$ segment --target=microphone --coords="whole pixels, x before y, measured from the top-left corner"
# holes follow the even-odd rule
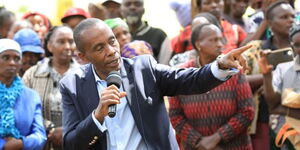
[[[122,82],[120,73],[117,71],[113,71],[109,73],[106,79],[107,83],[107,87],[111,85],[115,85],[118,88],[120,88],[121,82]],[[110,105],[109,106],[109,110],[108,115],[111,119],[112,118],[116,115],[116,106],[117,108],[116,104],[112,104]]]

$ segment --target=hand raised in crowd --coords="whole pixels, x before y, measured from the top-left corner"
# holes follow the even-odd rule
[[[126,96],[126,92],[120,92],[118,88],[114,85],[111,85],[103,90],[101,94],[100,101],[99,105],[98,106],[95,111],[95,116],[99,122],[103,122],[105,115],[106,117],[108,113],[108,109],[109,105],[114,104],[118,104],[120,103],[120,99]]]
[[[55,128],[51,129],[48,135],[48,140],[52,142],[55,148],[56,147],[61,147],[62,145],[62,137],[63,139],[62,131],[62,127],[57,127],[59,128]]]
[[[6,150],[19,150],[23,149],[23,143],[21,139],[17,139],[12,137],[6,137],[8,138],[4,138],[6,142],[6,144],[5,144],[3,149]]]
[[[221,150],[221,148],[217,146],[218,144],[221,140],[221,136],[217,133],[214,134],[209,136],[202,137],[202,138],[198,143],[196,146],[197,150]]]
[[[267,56],[270,51],[271,50],[267,50],[263,51],[260,51],[260,55],[255,57],[258,57],[258,62],[260,70],[260,72],[264,75],[270,74],[271,73],[273,69],[273,65],[270,65],[267,60]]]
[[[224,55],[218,59],[217,58],[217,62],[220,70],[221,69],[225,70],[228,69],[235,68],[240,70],[245,69],[247,68],[246,61],[241,54],[246,51],[253,46],[251,45],[247,45],[236,49],[231,50],[230,52]]]

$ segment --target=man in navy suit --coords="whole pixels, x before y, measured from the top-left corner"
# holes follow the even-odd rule
[[[60,85],[61,89],[63,105],[63,121],[64,149],[71,150],[98,149],[96,150],[116,149],[121,150],[125,149],[132,150],[138,149],[161,150],[169,150],[179,149],[173,132],[163,100],[163,96],[172,96],[180,94],[193,94],[205,92],[220,84],[234,74],[238,72],[237,68],[241,68],[245,63],[240,54],[250,46],[237,49],[221,57],[215,62],[200,69],[191,68],[189,69],[175,69],[164,65],[158,64],[153,57],[146,55],[136,57],[132,59],[121,58],[119,45],[111,29],[101,20],[91,18],[83,21],[74,29],[74,40],[80,52],[80,57],[92,63],[81,67],[79,70],[63,78]],[[120,89],[113,85],[106,87],[106,78],[111,71],[119,71],[121,75],[122,81]],[[116,116],[113,118],[108,117],[108,106],[115,103],[117,106]],[[214,138],[221,138],[219,135]]]

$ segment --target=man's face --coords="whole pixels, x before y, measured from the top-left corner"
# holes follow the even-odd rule
[[[237,17],[242,17],[246,10],[249,5],[249,0],[231,0],[231,11],[233,11],[233,15]]]
[[[4,22],[3,21],[3,25],[0,29],[0,33],[1,37],[0,38],[7,38],[8,34],[9,31],[16,19],[14,18],[16,17],[11,17],[8,19]]]
[[[141,19],[144,13],[144,5],[143,0],[123,0],[121,7],[121,13],[122,15],[126,20],[128,24],[135,24],[142,20]]]
[[[97,72],[101,79],[105,80],[109,72],[119,70],[121,66],[121,60],[120,49],[119,44],[112,31],[106,24],[102,23],[98,23],[92,27],[85,30],[81,35],[82,39],[81,42],[81,46],[83,50],[82,54],[82,58],[83,57],[92,63],[96,69]]]
[[[270,27],[273,32],[279,34],[284,35],[288,35],[289,31],[289,30],[292,26],[294,22],[295,14],[295,13],[292,7],[288,4],[282,4],[273,9],[271,13],[273,14],[273,17],[268,20],[269,24]]]
[[[208,12],[214,15],[216,18],[221,19],[222,13],[223,15],[224,1],[222,0],[202,0],[201,5],[201,12]]]
[[[300,58],[300,32],[297,33],[292,37],[291,42],[292,47],[295,53],[296,56],[297,54]]]
[[[73,30],[81,21],[85,19],[85,17],[79,16],[72,16],[70,17],[69,17],[65,24],[71,28]]]
[[[22,55],[22,67],[21,69],[22,73],[23,73],[32,66],[35,65],[36,65],[39,60],[41,56],[41,54],[30,52],[24,52]]]
[[[16,76],[19,71],[19,70],[21,66],[21,58],[19,53],[14,50],[8,50],[1,53],[0,54],[0,79],[3,80],[10,79]]]
[[[106,8],[107,12],[107,18],[114,18],[121,17],[121,15],[120,4],[117,3],[112,1],[108,1],[106,2],[102,5]]]

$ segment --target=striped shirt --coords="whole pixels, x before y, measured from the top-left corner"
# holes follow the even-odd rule
[[[254,117],[254,109],[252,95],[250,87],[243,74],[240,73],[233,76],[227,81],[210,91],[204,94],[180,96],[170,98],[170,117],[173,127],[175,128],[181,149],[193,149],[201,137],[211,135],[217,132],[221,135],[222,141],[217,145],[226,150],[251,150],[252,148],[250,137],[247,133],[247,129]],[[196,67],[197,65],[194,60],[184,64],[184,67]]]

